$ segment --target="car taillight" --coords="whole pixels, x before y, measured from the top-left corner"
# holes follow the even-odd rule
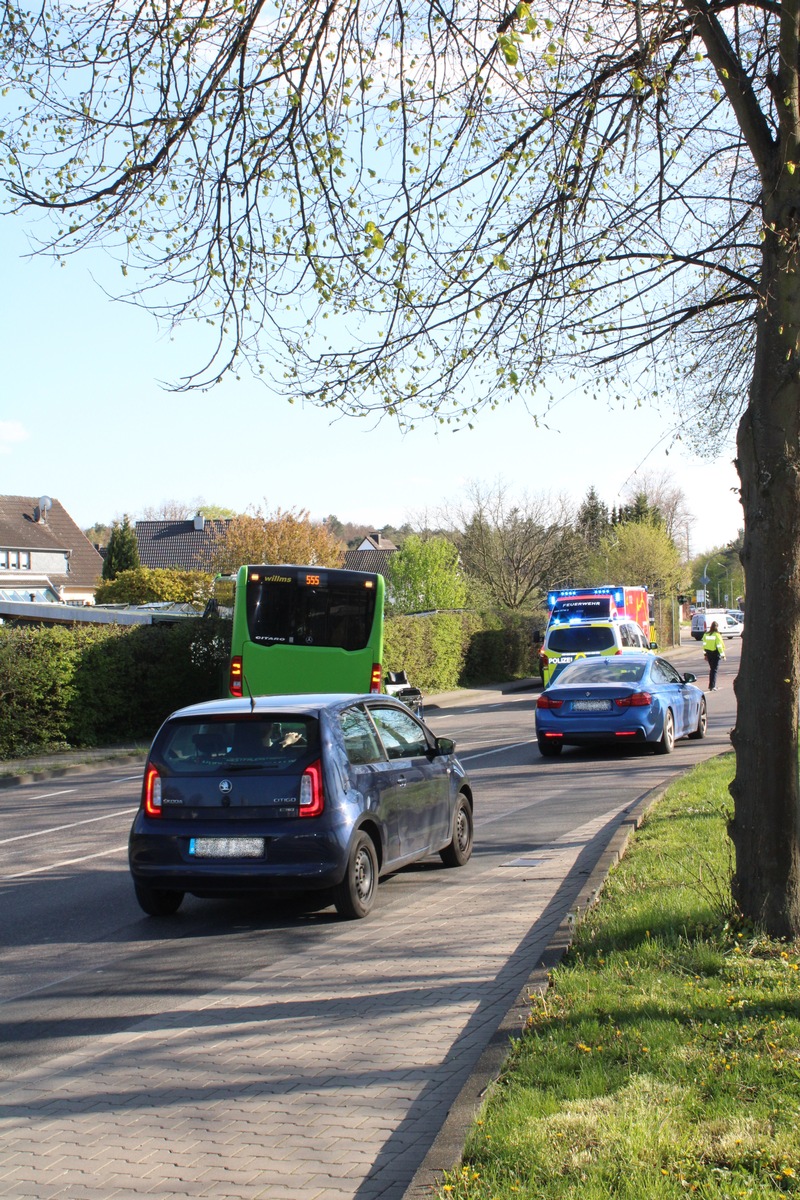
[[[241,656],[232,656],[230,663],[229,688],[230,695],[234,697],[243,697],[243,665]]]
[[[548,656],[544,653],[539,653],[539,665],[542,672],[546,671],[548,664]]]
[[[653,701],[652,694],[645,692],[638,692],[625,697],[617,698],[614,703],[620,707],[642,707],[651,705]]]
[[[544,694],[541,694],[537,700],[537,709],[549,709],[560,708],[563,704],[563,699],[555,699]]]
[[[380,663],[376,663],[372,666],[369,691],[373,694],[378,694],[381,692],[382,680],[382,669]]]
[[[155,767],[149,766],[146,771],[144,782],[143,801],[144,810],[147,815],[153,817],[160,817],[162,813],[162,794],[161,781],[158,771]]]
[[[317,817],[324,811],[324,794],[322,776],[322,762],[318,760],[306,768],[301,779],[299,813],[300,817]]]

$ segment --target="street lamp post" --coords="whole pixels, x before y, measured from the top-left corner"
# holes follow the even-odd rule
[[[708,569],[709,563],[706,562],[703,573],[701,577],[701,581],[703,585],[703,609],[707,611],[708,605],[708,595],[707,590],[710,579],[708,575]]]
[[[717,560],[714,565],[722,567],[724,571],[728,571],[728,563]],[[717,598],[718,602],[717,607],[721,607],[720,600],[720,581],[718,577],[717,584]]]

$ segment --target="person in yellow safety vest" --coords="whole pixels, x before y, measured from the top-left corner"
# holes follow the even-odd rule
[[[720,661],[725,658],[724,644],[718,628],[718,623],[713,621],[709,630],[702,636],[702,645],[705,657],[709,665],[709,680],[708,691],[718,690],[716,683],[717,673]]]

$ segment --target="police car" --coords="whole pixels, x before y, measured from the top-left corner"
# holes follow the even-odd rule
[[[553,623],[547,628],[539,656],[539,666],[544,686],[548,686],[566,665],[577,658],[604,655],[614,655],[631,652],[640,654],[657,648],[656,642],[649,642],[639,625],[627,619],[617,620],[586,621],[572,619]]]

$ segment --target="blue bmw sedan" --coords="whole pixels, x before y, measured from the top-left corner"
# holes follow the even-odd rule
[[[537,742],[541,755],[548,757],[558,756],[564,745],[618,744],[650,743],[656,753],[669,754],[680,737],[704,738],[707,727],[707,706],[702,690],[695,686],[696,675],[680,672],[663,658],[650,654],[628,654],[623,656],[583,658],[566,666],[554,683],[543,691],[537,700],[536,723]]]
[[[325,695],[219,700],[173,712],[156,734],[145,767],[141,800],[129,837],[129,864],[139,905],[148,915],[163,916],[176,912],[186,893],[205,898],[280,890],[328,890],[341,916],[362,918],[372,909],[379,877],[436,852],[446,866],[462,866],[471,858],[473,835],[473,800],[471,786],[450,739],[437,737],[401,702],[384,695]]]

